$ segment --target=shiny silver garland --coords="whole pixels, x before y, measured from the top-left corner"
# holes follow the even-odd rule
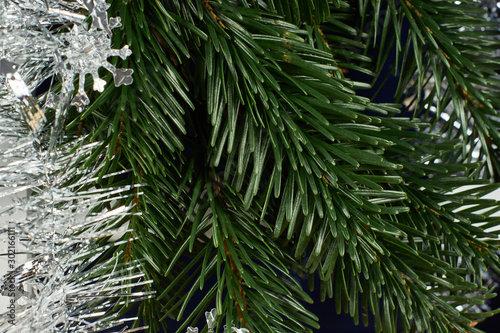
[[[207,333],[214,333],[214,331],[217,325],[217,310],[214,308],[210,311],[205,312],[205,314],[207,325]],[[225,324],[222,331],[225,333],[250,333],[250,331],[246,328],[239,328],[232,326],[228,331],[228,329]],[[190,326],[187,329],[187,333],[197,333],[199,332],[198,327],[194,327]]]
[[[12,266],[0,281],[0,293],[11,297],[12,309],[3,315],[0,324],[0,332],[89,332],[115,328],[122,332],[135,332],[146,328],[127,329],[127,323],[138,318],[119,318],[112,308],[155,296],[150,292],[137,292],[136,288],[152,282],[143,277],[138,260],[119,264],[120,251],[114,251],[112,257],[102,261],[101,255],[110,249],[119,249],[120,241],[103,243],[102,239],[112,237],[132,214],[132,206],[119,206],[120,199],[140,194],[139,185],[115,188],[97,188],[93,186],[101,170],[103,162],[87,170],[80,167],[101,143],[87,143],[86,137],[68,137],[61,131],[68,108],[74,105],[81,112],[90,102],[84,90],[85,75],[93,75],[94,90],[103,91],[105,83],[96,72],[101,66],[114,74],[115,85],[132,84],[132,69],[117,69],[108,62],[108,57],[119,56],[124,59],[132,53],[126,45],[120,50],[111,49],[111,30],[120,26],[119,18],[108,19],[107,10],[109,6],[104,0],[12,0],[0,2],[0,157],[0,197],[10,198],[11,203],[0,208],[0,214],[11,221],[2,230],[3,234],[20,241],[34,258],[20,265]],[[55,94],[50,89],[42,94],[35,93],[40,86],[55,80],[61,82],[61,89]],[[55,120],[48,124],[46,114],[47,109],[55,110]],[[108,211],[95,211],[104,202],[110,202]],[[19,218],[18,212],[26,212],[25,217]],[[92,24],[84,23],[90,15]],[[75,81],[78,77],[78,87],[75,94]]]

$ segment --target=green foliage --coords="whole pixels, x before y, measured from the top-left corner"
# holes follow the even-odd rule
[[[485,20],[475,2],[415,0],[381,1],[275,0],[130,0],[115,0],[110,11],[121,17],[124,28],[113,37],[116,45],[129,44],[134,54],[121,65],[134,69],[134,85],[116,88],[110,85],[83,114],[75,115],[67,125],[68,132],[87,132],[87,142],[100,142],[94,153],[84,163],[83,167],[100,169],[95,186],[139,185],[124,200],[135,205],[133,218],[114,223],[129,225],[121,246],[115,250],[121,260],[144,259],[143,270],[154,282],[157,298],[143,301],[138,314],[154,333],[169,317],[182,321],[178,333],[194,323],[215,304],[219,317],[218,331],[224,325],[249,328],[251,332],[309,332],[318,327],[316,316],[304,308],[304,302],[312,302],[307,290],[302,290],[294,276],[320,277],[322,298],[334,297],[337,312],[345,311],[366,325],[371,312],[377,331],[395,332],[399,321],[403,331],[455,332],[479,332],[472,324],[492,314],[469,312],[470,307],[494,296],[482,284],[480,272],[486,268],[499,269],[497,231],[487,231],[500,223],[497,201],[481,198],[499,186],[491,183],[500,173],[497,151],[500,146],[498,80],[499,27]],[[399,82],[391,103],[375,103],[374,99],[394,74]],[[194,295],[201,295],[199,304],[193,304]]]

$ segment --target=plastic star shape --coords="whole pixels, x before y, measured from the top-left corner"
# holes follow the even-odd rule
[[[127,45],[120,49],[111,49],[111,37],[108,32],[112,29],[121,26],[119,18],[111,18],[109,25],[103,26],[102,22],[98,24],[94,24],[88,30],[82,26],[74,25],[70,33],[66,34],[64,42],[65,46],[62,51],[62,62],[60,70],[63,77],[63,88],[65,93],[71,93],[73,90],[73,82],[76,75],[79,74],[79,82],[78,91],[71,104],[76,106],[79,111],[82,111],[85,106],[89,104],[89,99],[84,89],[85,77],[87,74],[91,74],[93,78],[93,89],[100,92],[103,92],[106,82],[99,77],[98,69],[102,66],[113,74],[115,85],[119,86],[123,84],[128,85],[132,83],[133,69],[121,69],[115,68],[112,64],[107,61],[108,57],[115,56],[119,56],[124,60],[132,53]]]

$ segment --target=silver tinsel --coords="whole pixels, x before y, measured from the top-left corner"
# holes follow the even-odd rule
[[[108,314],[108,310],[115,306],[128,302],[140,301],[153,296],[152,292],[130,292],[133,288],[153,282],[143,280],[143,274],[135,272],[140,264],[138,261],[119,266],[114,258],[95,266],[91,266],[105,248],[83,245],[78,251],[68,251],[63,256],[60,252],[56,258],[49,255],[41,255],[23,265],[6,277],[6,281],[12,281],[20,286],[20,297],[16,300],[17,306],[16,322],[14,326],[6,320],[0,325],[1,332],[18,332],[20,328],[27,332],[85,332],[111,328],[121,325],[127,321],[132,321],[137,318],[117,318],[116,313]],[[10,287],[4,283],[1,288],[5,290]],[[111,270],[111,273],[103,274],[101,273]]]
[[[85,75],[92,74],[95,90],[103,91],[105,83],[96,72],[101,66],[114,74],[115,85],[132,84],[132,69],[117,69],[108,62],[108,57],[119,56],[124,59],[132,53],[126,45],[120,50],[111,49],[112,29],[120,26],[119,18],[108,19],[107,12],[108,6],[104,0],[11,0],[0,2],[0,154],[0,197],[11,198],[11,203],[0,208],[0,215],[10,219],[10,223],[1,231],[21,243],[34,258],[13,268],[0,279],[0,292],[11,297],[12,309],[1,317],[0,332],[81,332],[96,331],[121,326],[138,318],[117,318],[112,308],[154,296],[152,292],[138,292],[137,288],[149,283],[140,272],[140,262],[135,261],[119,264],[119,256],[124,254],[115,250],[111,258],[103,259],[102,254],[111,249],[117,249],[122,244],[102,242],[116,233],[119,227],[127,226],[126,220],[132,216],[132,207],[117,204],[130,195],[140,195],[139,185],[133,187],[101,188],[94,187],[95,179],[121,175],[100,175],[105,157],[97,158],[98,163],[93,168],[81,168],[84,162],[101,143],[87,143],[86,137],[67,137],[61,129],[68,109],[73,104],[81,112],[89,102],[84,90]],[[60,81],[61,89],[55,94],[49,91],[40,96],[34,96],[34,90],[49,81]],[[55,121],[49,125],[45,115],[48,109],[55,110]],[[98,210],[104,202],[108,202],[106,211]],[[128,330],[122,327],[120,332],[134,332],[139,329]],[[75,80],[78,76],[78,89],[74,94]],[[92,19],[90,25],[84,23],[89,15]],[[23,217],[15,219],[19,212],[27,213]]]
[[[210,311],[205,312],[205,315],[207,323],[207,329],[208,329],[207,333],[213,333],[216,327],[217,323],[217,310],[214,308]],[[228,331],[228,329],[225,324],[222,331],[225,333],[229,333],[233,332],[238,333],[250,333],[250,331],[246,328],[239,328],[232,326]],[[187,329],[187,333],[197,333],[199,332],[198,327],[193,327],[189,326]]]
[[[67,110],[69,101],[81,111],[90,102],[84,90],[85,75],[92,74],[94,90],[103,91],[106,82],[99,77],[98,70],[101,66],[113,73],[116,85],[131,84],[133,71],[129,69],[118,69],[108,62],[108,57],[119,56],[124,59],[132,53],[126,45],[121,50],[111,49],[111,29],[121,26],[119,17],[108,19],[106,10],[110,6],[103,0],[11,0],[0,2],[0,47],[2,63],[0,74],[7,84],[15,88],[0,94],[5,101],[15,105],[23,104],[20,111],[28,121],[31,128],[35,133],[41,130],[45,117],[38,112],[44,108],[36,107],[37,103],[32,100],[30,92],[46,81],[55,78],[61,82],[62,88],[57,95],[46,94],[43,107],[56,108],[55,128],[58,129]],[[77,94],[73,97],[74,81],[77,75],[79,79]],[[88,13],[93,18],[90,27],[84,21],[87,17],[84,12]],[[16,65],[15,71],[8,67],[3,66],[3,63]],[[39,114],[33,121],[30,114]],[[22,100],[23,103],[12,103],[16,99]]]

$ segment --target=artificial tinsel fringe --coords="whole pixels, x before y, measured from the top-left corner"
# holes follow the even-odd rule
[[[0,332],[88,332],[115,328],[122,332],[135,332],[147,327],[128,329],[126,325],[138,318],[121,318],[111,309],[155,296],[153,292],[135,292],[136,287],[151,283],[140,271],[140,261],[119,262],[120,250],[110,258],[102,259],[103,252],[123,245],[119,242],[107,243],[102,241],[116,233],[121,220],[132,217],[132,206],[120,206],[115,203],[128,196],[140,194],[135,187],[97,188],[93,185],[98,177],[109,177],[118,175],[100,175],[103,162],[91,168],[79,168],[100,143],[86,143],[85,137],[67,137],[62,130],[65,115],[72,104],[81,112],[89,102],[84,90],[85,74],[93,75],[95,90],[102,91],[106,82],[100,78],[97,71],[101,66],[113,73],[116,85],[132,83],[132,70],[114,68],[106,59],[111,56],[119,56],[125,59],[131,52],[126,46],[119,50],[111,49],[111,30],[121,24],[119,18],[108,19],[106,10],[110,7],[103,0],[15,0],[0,2],[0,157],[0,197],[12,198],[12,204],[0,208],[0,213],[10,221],[2,231],[9,238],[22,243],[26,250],[33,258],[20,266],[12,265],[9,272],[2,278],[0,288],[2,294],[11,296],[12,309],[1,317]],[[60,82],[61,89],[51,89],[42,96],[32,96],[32,92],[47,82]],[[55,119],[48,124],[45,112],[50,109],[55,113]],[[108,211],[95,211],[104,202],[110,202]],[[80,79],[77,92],[73,94],[75,77]],[[27,214],[21,219],[13,219],[19,211]],[[89,15],[92,19],[89,26],[84,22]]]
[[[205,314],[207,325],[207,333],[214,333],[217,323],[217,312],[215,308],[214,308],[210,311],[205,312]],[[223,331],[225,333],[250,333],[250,331],[246,328],[240,328],[232,327],[228,330],[227,326],[225,325],[224,324]],[[197,327],[191,327],[191,326],[187,328],[187,333],[198,333],[199,331]]]

